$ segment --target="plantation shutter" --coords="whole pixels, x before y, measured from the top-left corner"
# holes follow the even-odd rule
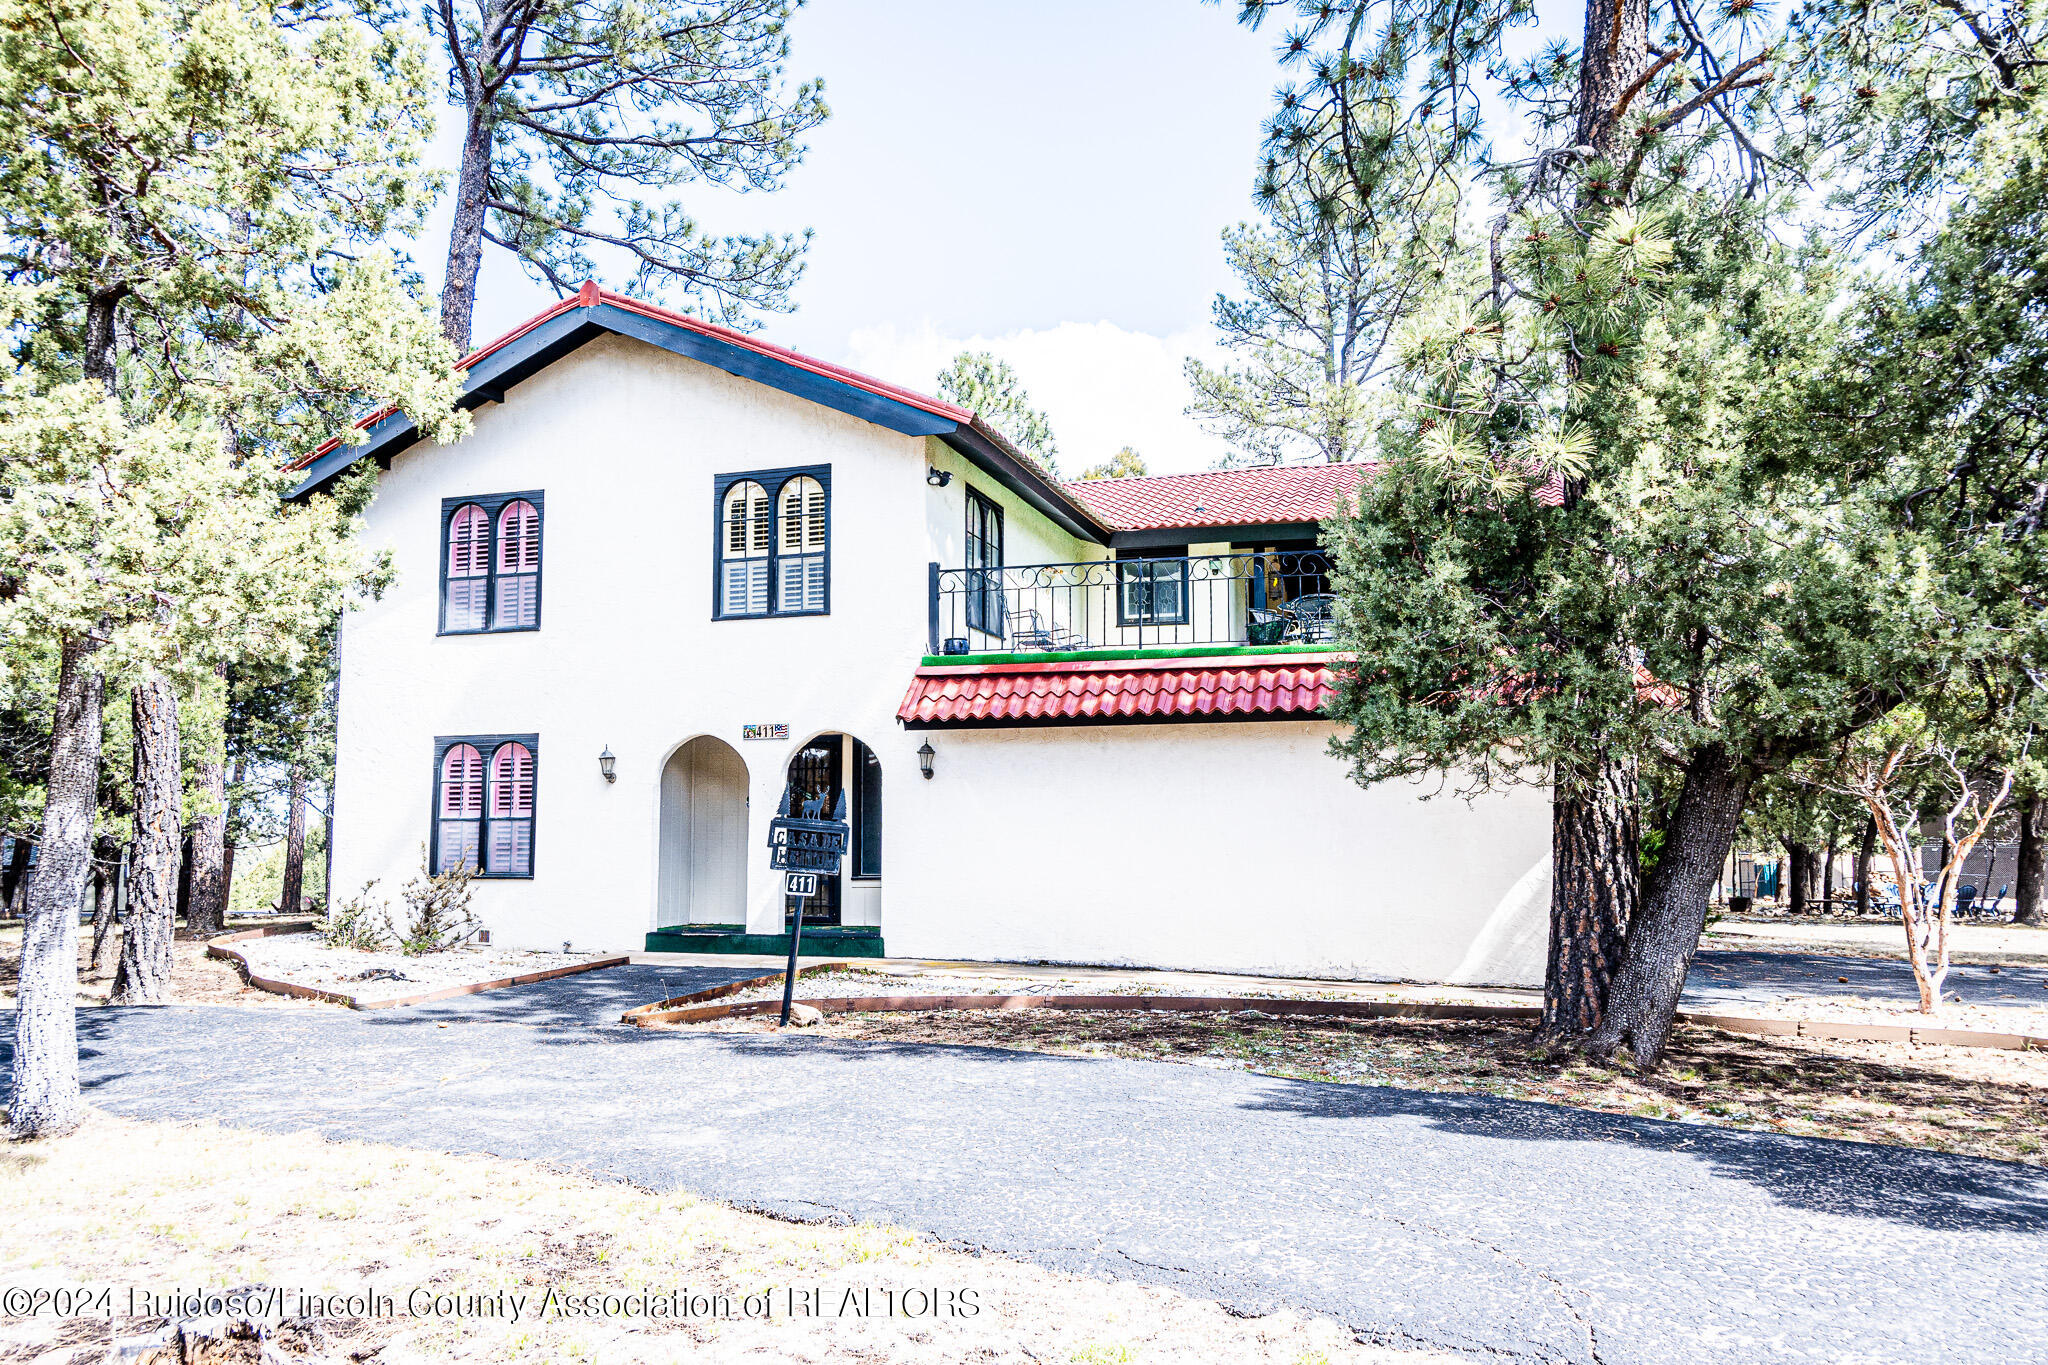
[[[488,599],[490,518],[480,505],[467,504],[456,509],[449,521],[447,540],[446,594],[443,629],[451,631],[483,629]]]
[[[827,507],[825,490],[819,481],[806,475],[789,480],[781,491],[779,513],[779,561],[777,610],[784,612],[823,612],[826,608]]]
[[[507,504],[499,513],[497,528],[497,580],[492,624],[494,628],[530,628],[537,625],[541,542],[541,515],[535,505],[519,498]]]
[[[478,855],[485,795],[482,757],[474,746],[462,742],[448,747],[441,764],[441,797],[437,817],[435,872],[439,873],[461,865],[479,867]]]
[[[722,523],[719,589],[721,615],[757,615],[769,612],[769,570],[772,545],[772,527],[769,497],[764,487],[756,482],[744,481],[732,486],[725,495]]]
[[[494,875],[524,876],[530,874],[534,799],[534,765],[532,753],[524,744],[514,741],[501,744],[493,754],[490,799],[489,841],[487,870]]]

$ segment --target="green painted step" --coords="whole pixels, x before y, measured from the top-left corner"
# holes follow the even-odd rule
[[[742,925],[705,925],[677,926],[648,933],[645,940],[645,951],[787,956],[790,947],[788,934],[749,934]],[[806,927],[799,950],[800,957],[885,957],[880,929],[873,927]]]

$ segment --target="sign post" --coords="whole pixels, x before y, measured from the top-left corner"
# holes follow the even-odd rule
[[[771,868],[784,872],[785,898],[795,902],[780,1022],[785,1028],[789,1023],[801,941],[804,901],[817,894],[821,877],[836,875],[849,840],[845,792],[840,793],[834,810],[827,816],[824,795],[793,803],[794,787],[786,787],[777,813],[770,825]]]

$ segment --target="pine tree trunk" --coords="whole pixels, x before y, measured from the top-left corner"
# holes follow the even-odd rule
[[[1575,132],[1577,145],[1592,147],[1602,157],[1612,159],[1621,151],[1620,141],[1627,120],[1616,116],[1620,100],[1649,64],[1647,0],[1586,0]]]
[[[39,864],[28,897],[19,969],[9,1112],[11,1131],[17,1139],[60,1135],[76,1129],[84,1116],[79,1086],[75,1007],[78,978],[78,924],[90,864],[102,736],[103,681],[91,657],[97,646],[84,636],[66,636],[62,646]]]
[[[1876,820],[1867,817],[1855,860],[1856,910],[1859,916],[1868,914],[1872,904],[1871,871],[1877,837]]]
[[[1781,839],[1788,853],[1785,878],[1785,893],[1788,897],[1788,909],[1791,914],[1798,915],[1808,912],[1810,902],[1812,853],[1806,845],[1787,839]]]
[[[2037,796],[2026,796],[2017,806],[2019,832],[2015,881],[2015,903],[2014,924],[2041,925],[2044,915],[2044,893],[2048,893],[2048,843],[2044,843],[2043,817],[2048,814],[2048,803]]]
[[[1830,842],[1823,851],[1820,882],[1820,905],[1822,914],[1828,913],[1834,898],[1837,847],[1831,832]]]
[[[224,933],[227,908],[228,878],[227,847],[227,769],[224,752],[210,747],[206,755],[194,764],[194,778],[201,809],[192,826],[190,885],[185,932],[190,937],[203,940]]]
[[[27,875],[32,844],[26,833],[16,835],[4,871],[0,873],[0,913],[12,912],[15,906],[16,894]]]
[[[283,882],[278,909],[283,914],[298,914],[303,904],[303,881],[306,826],[305,813],[305,772],[301,766],[294,765],[289,772],[289,795],[290,809],[285,840]]]
[[[157,1004],[168,998],[181,844],[181,766],[177,699],[171,684],[161,674],[151,674],[133,689],[135,844],[132,860],[128,918],[111,1004]]]
[[[1560,779],[1553,794],[1553,858],[1549,948],[1539,1040],[1548,1043],[1569,1043],[1590,1034],[1602,1020],[1610,980],[1619,963],[1625,934],[1637,901],[1639,836],[1633,764],[1603,755],[1586,775]]]
[[[470,350],[477,281],[481,260],[491,167],[491,129],[483,110],[472,109],[467,123],[458,174],[441,304],[443,333],[461,353]]]
[[[1611,983],[1605,1019],[1590,1041],[1589,1050],[1601,1057],[1625,1047],[1638,1067],[1653,1067],[1665,1046],[1706,919],[1711,889],[1733,840],[1751,781],[1722,748],[1714,745],[1696,754],[1688,769],[1656,864],[1645,880],[1635,918],[1631,922],[1620,965]]]
[[[104,969],[104,955],[115,920],[116,902],[119,887],[121,846],[112,833],[102,833],[96,838],[94,847],[93,894],[94,915],[89,965],[90,974],[96,979]]]

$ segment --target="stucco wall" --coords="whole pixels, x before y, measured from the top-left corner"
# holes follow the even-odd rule
[[[473,434],[455,447],[416,446],[393,460],[368,517],[367,540],[395,553],[396,587],[344,623],[335,879],[344,896],[374,876],[388,901],[417,869],[428,828],[434,735],[536,732],[540,738],[533,879],[478,881],[473,904],[501,942],[635,948],[655,920],[660,775],[670,754],[696,734],[715,734],[736,748],[747,765],[753,827],[746,899],[750,927],[779,931],[781,900],[762,845],[791,754],[814,734],[838,730],[875,748],[891,790],[916,771],[917,737],[902,734],[893,715],[924,646],[926,575],[925,443],[637,343],[609,337],[581,349],[478,412]],[[715,474],[811,464],[832,465],[832,612],[825,617],[712,621],[712,481]],[[547,493],[540,631],[436,637],[441,498],[527,489]],[[743,725],[787,722],[789,741],[743,742]],[[617,783],[603,783],[596,756],[607,745],[617,756]]]
[[[895,897],[886,916],[889,951],[917,956],[1143,964],[1264,973],[1523,984],[1541,982],[1549,883],[1549,793],[1533,786],[1467,802],[1402,783],[1359,789],[1326,747],[1335,727],[1325,723],[1265,722],[933,733],[936,777],[897,797]]]

